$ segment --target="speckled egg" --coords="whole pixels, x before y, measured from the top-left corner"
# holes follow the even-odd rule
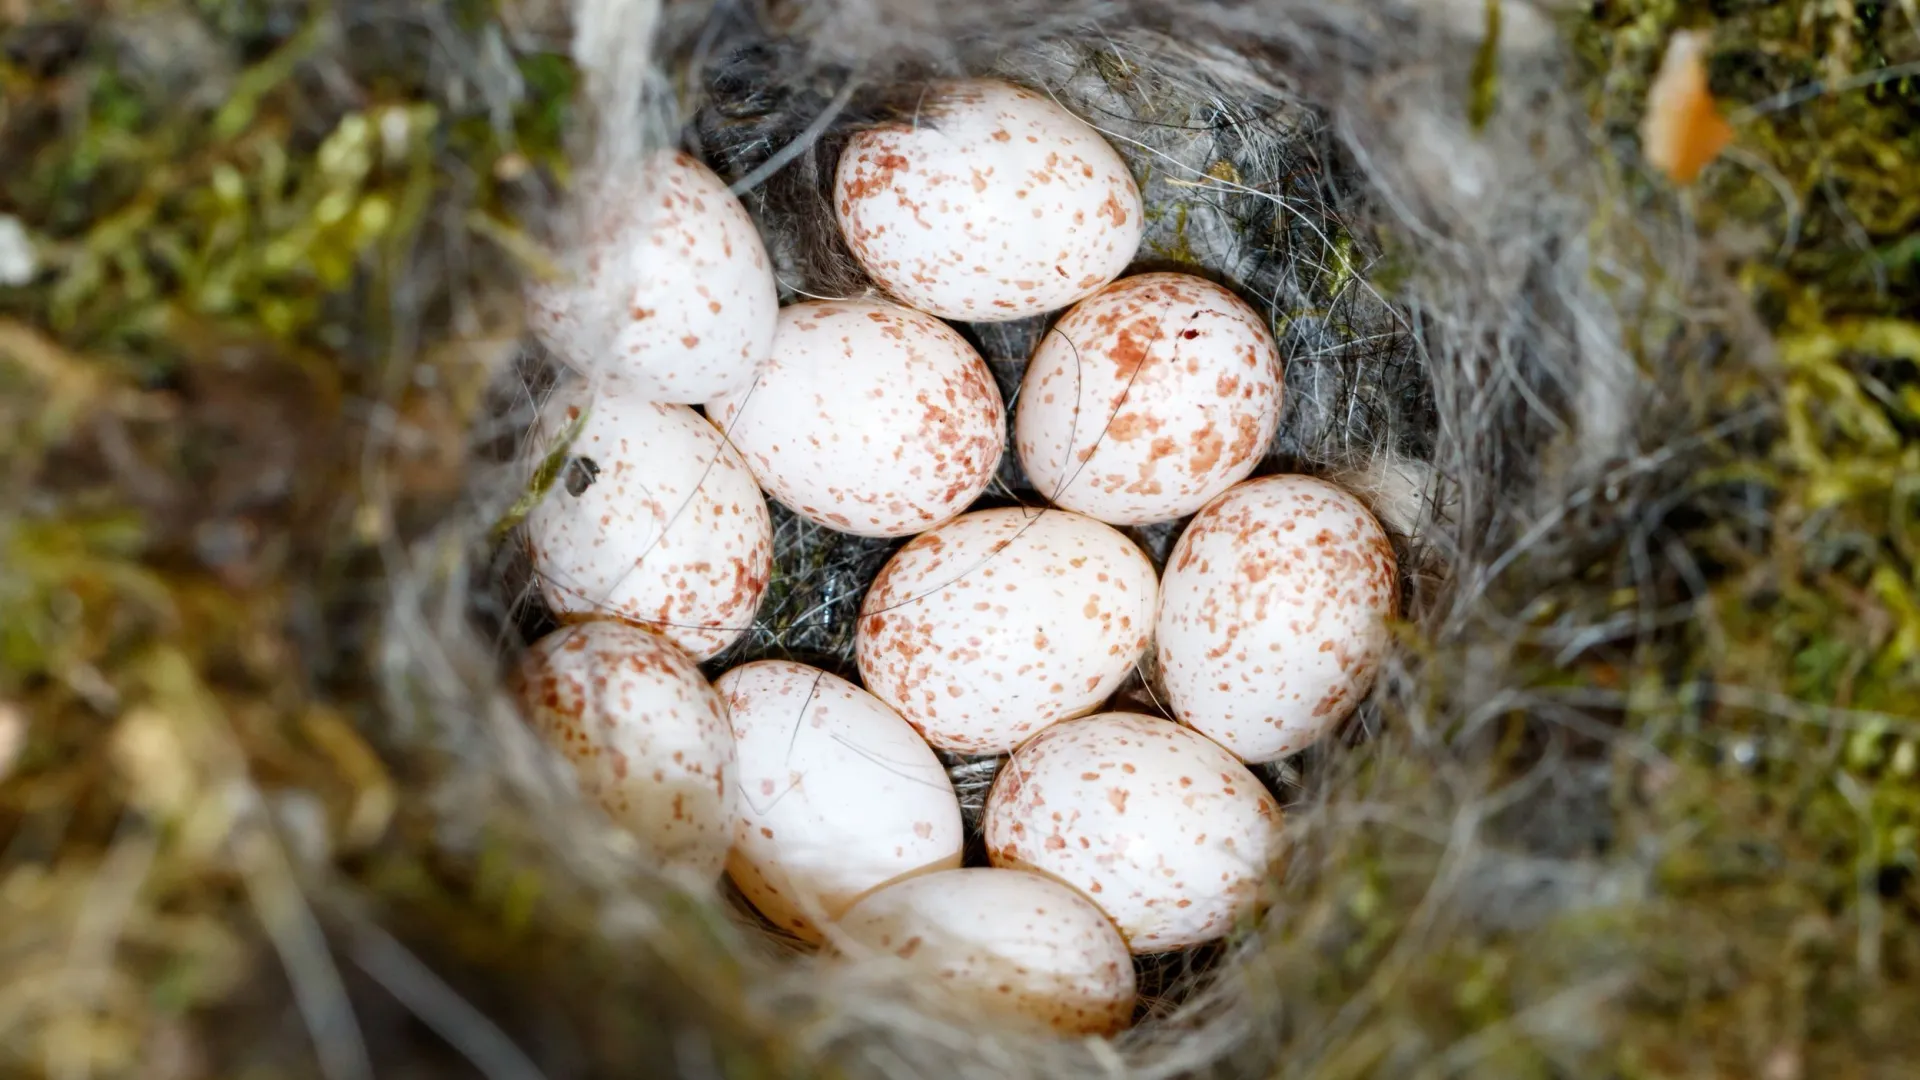
[[[1002,754],[1050,723],[1095,710],[1112,695],[1146,650],[1157,590],[1154,569],[1145,554],[1123,534],[1090,518],[1057,510],[1006,508],[967,513],[908,542],[882,569],[864,600],[856,635],[856,657],[863,680],[872,693],[895,708],[937,748],[967,754]]]
[[[1066,307],[1114,279],[1132,259],[1142,238],[1143,218],[1139,193],[1123,160],[1098,132],[1038,91],[998,81],[978,80],[943,84],[928,93],[914,121],[861,132],[848,141],[837,168],[835,203],[843,233],[853,254],[877,283],[910,306],[950,319],[987,322],[1017,319]]]
[[[735,749],[721,700],[688,654],[660,635],[618,622],[590,621],[558,629],[530,647],[512,682],[528,718],[542,737],[571,761],[584,795],[597,802],[666,868],[680,870],[710,882],[719,875],[728,850],[735,800]]]
[[[1137,986],[1128,947],[1104,912],[1072,889],[1047,877],[1020,871],[969,868],[945,871],[890,885],[860,900],[838,923],[844,952],[857,957],[862,949],[894,954],[939,980],[957,1000],[996,1021],[1070,1036],[1107,1035],[1123,1029],[1130,1020]]]
[[[1200,278],[1171,272],[1124,277],[1074,307],[1041,339],[1025,375],[1015,421],[1016,451],[1035,488],[1057,505],[1121,526],[1154,523],[1185,517],[1254,471],[1278,427],[1284,371],[1273,339],[1260,315],[1229,290]]]
[[[708,414],[728,435],[770,496],[817,524],[859,535],[891,538],[923,531],[962,512],[990,484],[1005,446],[1005,414],[998,388],[986,364],[959,333],[931,316],[887,302],[804,302],[782,310],[772,358],[752,388],[708,405]]]
[[[653,627],[702,660],[712,657],[748,630],[771,577],[771,523],[765,500],[740,456],[710,424],[689,406],[653,403],[629,394],[592,393],[577,382],[558,390],[543,411],[530,446],[542,459],[585,411],[585,420],[552,487],[528,515],[526,529],[532,562],[548,603],[562,619],[608,615]]]
[[[530,327],[556,357],[598,384],[660,402],[697,403],[744,389],[769,354],[778,304],[772,267],[755,224],[721,179],[685,153],[661,152],[630,173],[583,184],[578,209],[583,236],[564,261],[558,279],[535,284],[528,293]]]
[[[1157,660],[1171,713],[1251,763],[1275,760],[1306,747],[1351,713],[1371,688],[1388,639],[1387,621],[1396,611],[1396,559],[1383,529],[1356,497],[1322,480],[1298,474],[1259,478],[1234,487],[1195,516],[1170,552],[1157,619]]]
[[[1167,951],[1222,937],[1258,904],[1261,882],[1280,850],[1281,809],[1252,773],[1223,748],[1191,730],[1161,718],[1124,713],[1105,713],[1053,725],[1018,749],[996,779],[985,810],[984,836],[994,866],[1038,870],[1082,891],[1114,920],[1134,954]]]
[[[785,661],[757,661],[728,671],[715,684],[726,703],[739,756],[739,798],[727,871],[746,898],[772,922],[808,940],[819,940],[820,921],[834,919],[865,892],[906,876],[960,866],[963,831],[957,799],[945,770],[925,742],[891,709],[850,682],[806,665]]]

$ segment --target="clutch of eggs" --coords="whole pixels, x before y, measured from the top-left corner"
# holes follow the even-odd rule
[[[1053,326],[1036,348],[1023,380],[1016,417],[1016,444],[1020,459],[1035,488],[1056,505],[1118,525],[1154,524],[1187,516],[1254,471],[1279,426],[1283,376],[1281,361],[1264,319],[1235,294],[1205,279],[1178,273],[1150,273],[1123,278],[1078,304]]]
[[[1384,529],[1355,496],[1321,479],[1298,475],[1276,475],[1248,481],[1230,490],[1197,513],[1173,547],[1163,577],[1156,626],[1156,658],[1169,709],[1175,717],[1253,763],[1275,760],[1305,748],[1350,714],[1371,688],[1387,643],[1387,622],[1396,609],[1396,562]]]
[[[971,1009],[1068,1035],[1113,1033],[1129,1021],[1136,987],[1129,957],[1217,939],[1254,910],[1281,843],[1279,806],[1245,765],[1296,753],[1348,714],[1374,681],[1394,606],[1395,563],[1383,530],[1354,496],[1307,476],[1249,479],[1278,427],[1284,367],[1264,319],[1227,289],[1188,274],[1120,276],[1142,237],[1140,196],[1121,158],[1093,129],[1038,92],[992,80],[939,84],[916,121],[855,134],[839,161],[834,204],[847,243],[871,278],[898,300],[806,301],[777,311],[766,251],[745,212],[714,175],[682,153],[655,156],[633,177],[588,188],[591,232],[565,282],[532,290],[533,328],[558,358],[588,377],[562,386],[543,410],[534,454],[578,428],[552,488],[527,516],[528,546],[543,593],[566,626],[532,646],[515,682],[533,725],[573,762],[581,787],[664,863],[713,878],[723,866],[746,900],[776,926],[849,955],[880,951],[927,971]],[[709,687],[697,669],[750,628],[772,573],[768,495],[818,525],[870,537],[909,537],[868,589],[854,632],[861,686],[801,663],[765,659],[734,668]],[[1005,446],[1006,409],[984,360],[942,318],[997,322],[1068,308],[1031,356],[1014,421],[1016,452],[1036,488],[1058,508],[966,510],[990,484]],[[1011,755],[989,793],[982,823],[990,869],[960,869],[965,835],[958,799],[935,751]],[[1172,720],[1101,710],[1152,644]],[[1167,522],[1192,514],[1162,574],[1116,526]]]
[[[942,83],[927,94],[912,121],[862,131],[849,139],[837,166],[834,203],[843,234],[855,258],[874,281],[906,304],[946,319],[1005,322],[1066,307],[1117,277],[1134,257],[1144,228],[1140,194],[1123,160],[1098,132],[1038,91],[992,79]]]
[[[771,359],[754,383],[740,393],[708,404],[708,416],[724,431],[770,496],[816,524],[864,536],[891,537],[917,533],[959,514],[983,492],[995,474],[1005,443],[1005,409],[989,368],[960,334],[932,316],[888,302],[803,302],[781,310]]]
[[[1091,518],[1063,511],[1004,508],[970,512],[916,537],[886,562],[863,601],[855,636],[856,661],[870,692],[894,708],[937,748],[965,754],[1003,754],[1049,723],[1094,711],[1118,688],[1147,648],[1157,593],[1155,570],[1143,551],[1122,533]]]
[[[703,661],[715,655],[749,629],[771,577],[772,526],[764,497],[738,453],[709,422],[687,405],[654,403],[627,392],[598,391],[577,380],[558,388],[543,411],[531,449],[542,460],[574,425],[580,425],[558,478],[527,516],[526,529],[531,560],[550,608],[562,619],[609,616],[653,627]]]
[[[727,872],[746,898],[773,923],[807,940],[819,941],[821,922],[836,918],[863,893],[906,876],[960,866],[963,831],[958,802],[946,772],[929,747],[893,710],[855,685],[829,673],[794,662],[766,660],[728,670],[715,685],[726,704],[739,761],[740,796]]]
[[[664,150],[628,173],[600,177],[585,184],[577,201],[583,241],[570,252],[559,280],[532,285],[527,296],[532,330],[558,359],[601,386],[660,402],[695,404],[744,389],[767,356],[774,336],[777,301],[775,280],[763,241],[745,209],[716,175],[685,153]]]
[[[659,635],[615,621],[589,621],[558,629],[531,645],[511,683],[534,729],[573,764],[580,788],[641,843],[657,865],[685,870],[710,882],[719,874],[727,854],[736,795],[735,778],[736,750],[722,702],[687,653]]]

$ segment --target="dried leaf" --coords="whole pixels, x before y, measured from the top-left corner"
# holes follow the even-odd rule
[[[1641,133],[1647,162],[1674,182],[1683,186],[1691,184],[1730,142],[1733,133],[1708,88],[1704,58],[1707,37],[1699,32],[1681,31],[1673,35],[1659,71],[1647,94],[1647,111]]]

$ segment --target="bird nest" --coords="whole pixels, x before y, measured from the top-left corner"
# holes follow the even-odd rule
[[[1913,1054],[1920,694],[1920,195],[1900,167],[1920,157],[1919,37],[1910,4],[1722,5],[1696,15],[1641,0],[1569,9],[1514,1],[925,3],[374,2],[0,4],[0,369],[8,427],[0,561],[0,896],[0,1059],[26,1075],[948,1076],[1893,1075]],[[1225,282],[1269,318],[1287,360],[1285,414],[1263,470],[1320,474],[1366,498],[1400,555],[1402,610],[1380,686],[1337,737],[1262,774],[1287,809],[1288,858],[1266,883],[1266,915],[1221,943],[1143,960],[1136,1024],[1114,1040],[1043,1040],[955,1012],[890,969],[820,962],[734,904],[658,877],[543,753],[502,688],[515,654],[548,625],[514,538],[532,492],[515,451],[550,366],[522,331],[521,281],[550,271],[579,162],[615,163],[678,142],[744,191],[788,299],[864,292],[825,199],[847,134],[900,114],[934,78],[994,74],[1045,90],[1105,133],[1139,179],[1149,222],[1140,262]],[[712,666],[786,656],[849,672],[854,613],[891,546],[821,529],[776,509],[775,578],[752,631]],[[1725,112],[1733,141],[1690,185],[1640,139],[1673,34],[1702,29],[1704,107]],[[1011,393],[1044,321],[963,327]],[[951,758],[950,773],[973,822],[997,760]],[[988,499],[1040,501],[1009,461]],[[1173,526],[1135,536],[1161,559]],[[1121,697],[1154,709],[1145,679]]]

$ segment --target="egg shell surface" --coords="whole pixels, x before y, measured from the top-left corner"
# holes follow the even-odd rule
[[[983,492],[995,474],[1005,443],[1005,411],[991,370],[961,335],[934,317],[890,303],[833,301],[797,303],[782,310],[771,360],[748,391],[708,404],[708,415],[728,436],[770,496],[818,525],[863,536],[892,537],[917,533],[959,514]]]
[[[1386,533],[1357,497],[1325,481],[1299,474],[1258,478],[1233,488],[1195,515],[1169,554],[1157,619],[1156,657],[1170,713],[1250,762],[1270,762],[1307,747],[1351,713],[1371,689],[1388,641],[1388,621],[1396,611],[1396,560]]]
[[[1015,422],[1016,449],[1034,487],[1055,504],[1113,524],[1136,525],[1170,521],[1190,514],[1255,470],[1280,423],[1283,365],[1264,318],[1232,292],[1205,279],[1178,273],[1151,273],[1122,278],[1075,306],[1040,340],[1024,377]]]
[[[1142,239],[1143,217],[1139,191],[1119,154],[1094,129],[1038,91],[994,79],[946,83],[929,92],[913,124],[893,124],[858,133],[847,142],[836,171],[835,206],[844,237],[856,258],[877,283],[908,305],[941,317],[969,321],[1006,321],[1064,308],[1117,277],[1131,261]]]
[[[592,621],[559,628],[531,645],[511,683],[534,729],[571,762],[584,795],[597,803],[663,866],[713,881],[721,872],[729,847],[735,803],[735,749],[722,702],[689,655],[660,635],[618,622]]]
[[[1033,870],[1053,876],[1087,895],[1113,919],[1135,954],[1167,951],[1222,937],[1258,903],[1261,881],[1280,850],[1281,808],[1250,771],[1220,746],[1189,729],[1161,718],[1127,713],[1103,713],[1050,726],[1017,750],[1000,772],[988,797],[982,830],[993,866]]]
[[[660,402],[697,403],[745,389],[771,349],[778,303],[776,283],[763,241],[744,207],[715,174],[684,152],[660,152],[629,174],[600,178],[584,184],[578,201],[583,233],[555,281],[537,282],[528,290],[529,320],[536,335],[556,357],[597,384]]]
[[[1034,873],[971,867],[945,871],[896,883],[868,895],[845,914],[836,926],[851,945],[895,955],[923,969],[966,1004],[1001,1021],[1070,1036],[1115,1034],[1129,1023],[1137,989],[1130,952],[1114,925],[1098,907],[1064,884]]]
[[[883,567],[864,600],[855,638],[856,660],[867,689],[897,710],[937,748],[965,754],[1002,754],[1051,722],[1093,711],[1115,692],[1147,648],[1157,589],[1153,565],[1130,538],[1082,514],[1015,507],[967,513],[909,542]]]
[[[740,795],[727,871],[748,900],[771,921],[807,940],[820,940],[819,920],[836,918],[864,893],[905,876],[960,866],[963,834],[959,805],[945,769],[925,742],[890,708],[850,682],[805,664],[767,659],[732,668],[715,683],[727,706],[738,754]]]
[[[561,619],[610,616],[655,628],[701,660],[714,656],[749,629],[772,574],[772,525],[765,500],[742,459],[713,426],[689,406],[654,403],[629,394],[594,392],[577,382],[558,389],[544,410],[530,446],[539,461],[584,413],[586,417],[555,482],[527,517],[526,530],[532,562],[547,601]]]

